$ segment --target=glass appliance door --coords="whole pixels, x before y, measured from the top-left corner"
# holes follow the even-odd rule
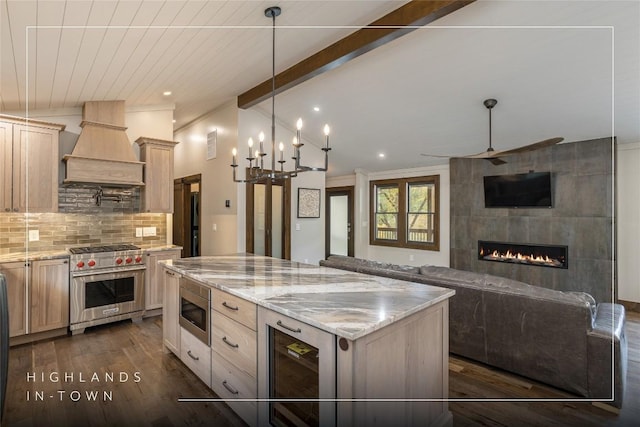
[[[207,316],[206,310],[188,299],[186,299],[183,294],[181,298],[181,316],[202,331],[206,333]]]
[[[314,426],[331,427],[336,425],[336,381],[336,336],[328,332],[262,307],[258,307],[258,394],[264,401],[258,403],[258,426]]]
[[[132,301],[134,300],[135,278],[131,276],[129,277],[116,278],[104,280],[90,281],[85,282],[85,309]]]
[[[317,348],[299,340],[276,329],[271,329],[270,340],[270,348],[272,348],[271,369],[272,378],[270,396],[275,399],[311,399],[307,401],[302,400],[292,401],[270,401],[270,422],[276,426],[319,426],[319,373],[319,353]]]

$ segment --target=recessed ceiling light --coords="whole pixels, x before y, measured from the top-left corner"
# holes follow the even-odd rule
[[[313,107],[313,109],[315,112],[319,112],[320,110],[321,109],[317,106]]]
[[[378,156],[380,158],[384,158],[385,156],[385,154],[383,153],[379,153]]]
[[[173,118],[172,123],[176,123],[176,120],[174,119]]]
[[[170,91],[164,91],[163,94],[165,96],[169,96],[173,93]]]

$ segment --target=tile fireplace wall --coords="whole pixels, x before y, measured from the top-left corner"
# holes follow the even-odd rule
[[[451,195],[451,268],[487,273],[519,280],[534,285],[565,291],[582,291],[590,293],[597,301],[611,301],[614,287],[613,236],[613,146],[609,137],[601,139],[562,144],[528,153],[506,157],[507,164],[496,166],[485,160],[471,159],[452,159],[450,163]],[[552,171],[554,208],[524,209],[484,208],[483,176],[519,173]],[[537,266],[478,261],[478,240],[484,240],[530,244],[567,245],[570,263],[567,269],[543,268]]]

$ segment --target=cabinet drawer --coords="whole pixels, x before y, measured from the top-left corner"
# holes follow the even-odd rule
[[[256,305],[253,303],[215,288],[214,287],[212,297],[212,307],[217,311],[229,317],[255,331],[256,329]]]
[[[253,426],[257,424],[257,403],[249,401],[237,401],[234,399],[255,399],[257,395],[257,383],[256,379],[241,371],[217,352],[212,351],[212,382],[211,387],[216,394],[221,398],[249,425]]]
[[[180,339],[181,343],[180,348],[180,358],[186,366],[200,378],[207,386],[211,387],[211,351],[209,347],[182,327],[180,333]]]
[[[211,345],[212,349],[225,357],[230,361],[233,361],[234,365],[251,376],[256,377],[257,340],[257,336],[256,332],[216,311],[212,309],[212,324]]]

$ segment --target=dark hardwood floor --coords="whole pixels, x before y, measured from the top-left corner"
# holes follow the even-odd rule
[[[244,423],[223,403],[179,403],[178,397],[217,397],[172,354],[163,354],[161,344],[162,328],[160,316],[139,323],[123,322],[88,329],[84,335],[71,336],[15,347],[10,350],[10,372],[4,426],[148,426],[159,427],[213,425],[218,426],[240,426]],[[612,408],[596,406],[588,402],[562,402],[553,400],[577,397],[542,384],[457,357],[450,356],[450,406],[456,426],[640,426],[640,314],[628,311],[627,334],[629,345],[627,386],[623,408],[617,413]],[[523,399],[527,401],[482,401],[486,398]],[[93,401],[87,398],[87,393],[95,392]]]

